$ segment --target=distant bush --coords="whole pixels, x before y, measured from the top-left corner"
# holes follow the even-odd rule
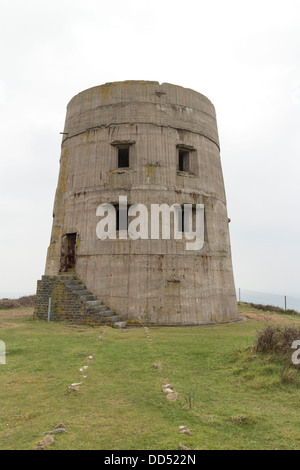
[[[5,299],[0,299],[0,309],[4,310],[9,309],[13,309],[21,307],[33,307],[35,303],[35,299],[36,297],[35,295],[31,295],[29,296],[23,296],[18,299],[11,299],[3,298]]]
[[[291,349],[292,343],[296,340],[300,340],[300,328],[292,327],[269,326],[262,331],[258,333],[258,337],[255,346],[256,351],[264,353],[273,353],[283,355],[287,355],[291,356],[292,351]]]
[[[24,296],[19,298],[18,301],[19,302],[21,306],[28,307],[33,307],[35,304],[36,295],[31,295],[27,296]]]
[[[257,304],[251,303],[247,303],[247,305],[248,305],[259,310],[271,312],[275,312],[292,315],[300,315],[300,313],[295,310],[291,309],[288,309],[286,310],[282,308],[274,306],[268,305]]]
[[[3,310],[17,308],[21,306],[21,304],[17,301],[19,300],[11,299],[7,299],[5,298],[0,300],[0,309],[5,309]]]

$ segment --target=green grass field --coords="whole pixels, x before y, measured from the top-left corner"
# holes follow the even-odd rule
[[[247,321],[210,327],[164,328],[134,328],[123,331],[109,328],[70,327],[65,324],[33,320],[30,309],[0,311],[0,339],[6,343],[6,364],[0,364],[0,449],[34,449],[46,432],[61,422],[66,426],[67,433],[58,434],[50,449],[163,450],[177,450],[180,443],[192,449],[300,449],[299,407],[300,391],[300,370],[284,364],[282,360],[255,354],[250,350],[258,331],[270,323],[270,319],[241,304],[240,311],[254,313]],[[300,325],[300,317],[269,314],[270,318],[281,324]],[[162,389],[162,383],[171,383],[178,394],[177,401],[169,401]],[[86,365],[87,356],[94,356],[83,379],[79,369]],[[75,382],[83,382],[78,392],[68,392],[68,386]],[[192,432],[191,436],[180,434],[179,425],[187,426]],[[154,363],[162,365],[162,370],[155,368]]]

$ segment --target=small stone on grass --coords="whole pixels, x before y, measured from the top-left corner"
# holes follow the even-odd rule
[[[36,450],[43,450],[47,447],[53,444],[55,439],[54,440],[54,436],[48,435],[46,435],[43,439],[39,441],[37,445]]]

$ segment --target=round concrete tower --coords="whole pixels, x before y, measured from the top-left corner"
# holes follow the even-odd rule
[[[192,90],[166,83],[147,81],[126,81],[110,83],[83,91],[74,97],[68,105],[61,152],[59,180],[55,198],[52,235],[46,262],[46,276],[56,276],[62,272],[74,269],[77,275],[91,292],[127,321],[151,324],[176,325],[207,324],[217,322],[238,320],[238,315],[232,267],[226,200],[220,158],[218,134],[214,107],[206,97]],[[187,249],[185,237],[177,239],[171,234],[170,239],[151,237],[151,205],[179,205],[183,208],[187,204],[204,208],[204,239],[199,249]],[[116,238],[99,239],[96,230],[101,218],[97,209],[101,204],[109,204],[115,207],[118,216],[119,196],[127,197],[128,207],[134,204],[143,204],[149,211],[149,236],[142,238],[121,237],[117,219]],[[133,219],[128,215],[128,223]]]

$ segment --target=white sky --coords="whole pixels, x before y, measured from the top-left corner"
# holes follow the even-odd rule
[[[34,293],[37,281],[43,273],[52,224],[52,211],[58,175],[61,139],[67,103],[76,94],[85,89],[111,81],[132,80],[154,80],[188,87],[206,95],[216,107],[221,147],[221,157],[228,203],[234,271],[236,287],[300,297],[300,213],[299,209],[300,193],[300,0],[187,0],[183,1],[77,0],[0,0],[0,297]]]

